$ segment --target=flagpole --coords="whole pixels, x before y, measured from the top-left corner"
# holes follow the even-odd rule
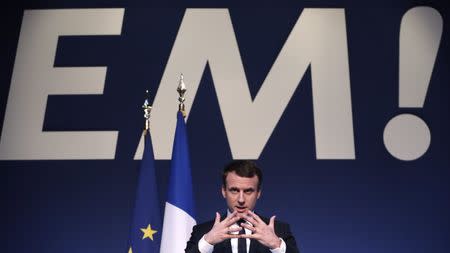
[[[185,97],[184,97],[186,90],[187,92],[186,86],[184,82],[184,78],[182,73],[180,76],[179,84],[177,88],[177,92],[179,93],[179,99],[178,97],[179,105],[179,110],[182,114],[184,119],[186,117],[185,104],[184,106]]]
[[[147,134],[145,133],[149,130],[150,120],[150,115],[152,108],[152,106],[150,106],[148,101],[149,97],[149,92],[150,91],[146,90],[146,95],[144,103],[142,107],[144,112],[145,124],[144,133]]]

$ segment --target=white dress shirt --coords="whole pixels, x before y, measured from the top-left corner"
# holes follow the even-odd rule
[[[206,236],[203,236],[198,243],[198,248],[201,253],[212,253],[214,249],[214,245],[208,243],[204,238]],[[286,244],[282,238],[280,238],[281,242],[281,244],[279,248],[271,249],[269,250],[273,253],[285,253],[286,251]],[[231,244],[232,253],[238,253],[238,238],[232,238],[231,240],[230,238]],[[247,253],[249,252],[251,240],[248,238],[246,238]],[[252,231],[245,228],[245,233],[250,235]],[[237,222],[230,227],[238,227]],[[228,209],[227,212],[227,217],[231,214]],[[233,234],[237,234],[240,232],[233,232]],[[247,222],[247,224],[251,224]]]

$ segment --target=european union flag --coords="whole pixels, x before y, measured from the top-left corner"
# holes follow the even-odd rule
[[[143,134],[145,140],[143,156],[141,163],[139,174],[135,205],[131,227],[128,249],[128,253],[154,253],[159,252],[161,236],[161,217],[157,190],[154,161],[153,152],[149,131],[145,130]]]
[[[178,112],[177,119],[177,124],[173,149],[172,153],[171,172],[169,183],[168,196],[166,203],[164,217],[163,233],[160,253],[170,253],[183,252],[190,237],[192,231],[192,227],[196,224],[194,206],[194,198],[192,186],[192,180],[190,163],[187,136],[186,126],[182,112]]]

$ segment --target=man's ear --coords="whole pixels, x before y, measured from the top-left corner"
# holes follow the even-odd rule
[[[257,193],[257,199],[259,199],[261,195],[261,191],[262,192],[260,188]]]
[[[222,185],[221,190],[223,197],[226,198],[226,190],[225,185]]]

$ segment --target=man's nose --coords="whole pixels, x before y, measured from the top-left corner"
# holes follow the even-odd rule
[[[244,203],[245,201],[244,197],[244,193],[242,192],[240,192],[239,195],[238,202],[240,203]]]

